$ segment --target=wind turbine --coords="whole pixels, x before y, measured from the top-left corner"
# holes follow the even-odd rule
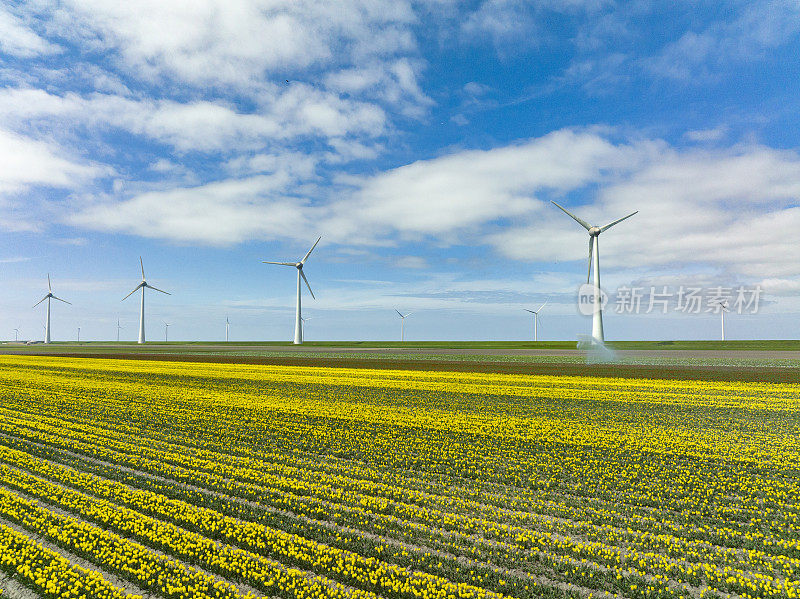
[[[80,342],[80,333],[81,327],[78,327],[77,330],[77,342]]]
[[[294,344],[302,344],[303,340],[301,306],[301,285],[300,283],[301,277],[306,284],[313,299],[315,297],[308,281],[302,269],[307,259],[321,239],[321,235],[306,254],[300,261],[295,263],[262,261],[262,263],[296,267],[297,271],[297,284],[296,315]]]
[[[401,319],[401,342],[404,342],[404,321],[406,317],[410,316],[414,312],[410,312],[404,315],[401,313],[396,309],[395,310],[397,314],[398,314]]]
[[[19,328],[14,328],[15,336],[15,342],[18,341]]]
[[[600,303],[599,241],[599,235],[606,230],[638,213],[637,211],[601,227],[593,226],[570,212],[555,202],[551,202],[586,229],[589,234],[589,259],[587,277],[587,285],[594,271],[593,286],[593,311],[592,334],[592,343],[604,343],[604,335],[602,319],[602,307]]]
[[[230,324],[228,316],[226,314],[226,318],[225,337],[225,341],[228,342],[229,340],[229,326]]]
[[[132,295],[141,288],[140,321],[138,341],[139,345],[145,343],[145,321],[144,317],[145,295],[145,289],[149,288],[168,295],[172,294],[154,287],[146,282],[142,259],[140,258],[140,263],[142,275],[142,280],[122,301],[123,301]]]
[[[118,318],[117,327],[117,342],[121,341],[120,340],[120,330],[125,328],[123,327],[121,327],[119,319]]]
[[[170,325],[169,323],[165,322],[163,322],[163,323],[165,327],[165,342],[169,341],[168,340],[168,328]]]
[[[542,309],[548,302],[550,300],[546,300],[546,302],[541,305],[536,311],[524,309],[534,315],[534,342],[538,341],[538,314]]]
[[[301,326],[302,330],[303,338],[305,338],[304,332],[304,328],[305,322],[312,319],[312,317],[301,317]]]
[[[730,311],[728,307],[727,301],[721,300],[715,303],[720,307],[721,323],[721,341],[725,341],[725,323],[724,316],[725,312],[729,312]]]
[[[71,305],[71,303],[55,296],[52,292],[50,278],[48,272],[48,294],[33,306],[34,308],[47,299],[46,323],[44,343],[48,344],[51,342],[50,329],[50,310],[51,298]]]

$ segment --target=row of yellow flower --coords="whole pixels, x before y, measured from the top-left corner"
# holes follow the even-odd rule
[[[606,380],[429,373],[153,364],[66,360],[0,360],[0,393],[10,399],[0,415],[6,433],[107,460],[313,517],[329,519],[375,534],[446,549],[449,536],[454,553],[487,561],[500,559],[508,544],[508,558],[523,564],[521,556],[545,557],[552,573],[573,553],[591,563],[589,570],[639,569],[646,581],[664,571],[670,583],[704,581],[745,595],[793,594],[797,575],[798,533],[800,485],[793,474],[799,465],[796,385]],[[632,575],[621,573],[618,588],[625,595],[645,597]]]
[[[500,514],[493,506],[458,500],[449,501],[447,507],[466,507],[467,514],[477,512],[476,517],[462,516],[428,507],[420,507],[353,492],[347,493],[332,485],[316,485],[295,479],[260,474],[253,469],[243,468],[231,469],[219,464],[205,470],[215,470],[228,478],[255,482],[276,487],[284,491],[315,495],[326,500],[349,502],[358,507],[371,507],[375,512],[384,513],[389,512],[408,519],[435,523],[446,528],[463,530],[488,536],[509,535],[508,524],[546,525],[552,532],[555,522],[551,519],[543,519],[524,511],[504,509]],[[88,448],[113,446],[130,451],[135,455],[137,450],[149,456],[149,461],[132,463],[139,467],[152,463],[159,464],[168,463],[184,466],[190,482],[196,482],[194,471],[188,469],[193,465],[191,455],[166,453],[151,449],[145,449],[110,439],[98,439],[90,434]],[[680,553],[691,550],[693,545],[703,548],[703,544],[693,543],[682,543],[661,532],[657,535],[645,535],[651,549],[662,548],[666,541],[673,552]],[[785,575],[792,576],[798,563],[797,560],[781,560],[780,567]],[[602,532],[607,535],[615,534],[606,525],[590,527],[583,525],[584,530],[579,530],[582,534]],[[121,455],[103,448],[101,453],[108,459],[119,460]],[[429,495],[417,493],[415,498],[424,504]],[[767,537],[762,533],[750,534],[751,540]],[[788,544],[797,545],[797,538]],[[477,530],[473,523],[478,523],[481,527]],[[367,483],[367,487],[374,487],[374,483]],[[554,532],[568,532],[562,528]],[[685,534],[686,526],[679,531]],[[729,561],[724,555],[727,551],[720,558]]]
[[[388,596],[407,597],[434,597],[443,591],[442,598],[499,598],[503,596],[464,584],[455,585],[446,580],[389,564],[375,558],[364,558],[357,554],[327,546],[256,523],[240,521],[209,509],[194,506],[149,492],[129,488],[124,485],[58,466],[50,466],[44,461],[7,449],[2,456],[5,461],[13,459],[27,468],[42,470],[75,486],[81,486],[96,494],[150,513],[207,534],[212,534],[258,552],[302,567],[325,572],[329,575],[363,587],[373,587]],[[259,586],[272,587],[279,578],[287,576],[287,570],[271,559],[228,545],[221,545],[202,535],[182,529],[175,525],[76,491],[50,483],[43,479],[0,463],[0,483],[53,502],[64,508],[104,526],[135,537],[162,550]],[[324,588],[332,597],[339,586],[325,583]],[[344,589],[339,596],[359,596]]]
[[[496,526],[496,530],[506,535],[518,544],[528,547],[534,547],[541,553],[549,552],[561,564],[558,558],[575,553],[579,557],[587,557],[596,561],[601,556],[600,562],[613,567],[617,564],[635,568],[631,572],[641,576],[648,572],[663,572],[678,580],[686,580],[692,583],[709,582],[723,589],[730,587],[737,590],[752,590],[768,596],[776,589],[775,579],[771,577],[754,579],[740,568],[737,570],[728,566],[717,568],[707,564],[697,563],[698,554],[697,549],[704,549],[702,545],[695,546],[693,562],[687,567],[659,555],[640,554],[632,550],[635,544],[629,547],[624,553],[602,543],[585,544],[562,541],[557,535],[549,534],[544,535],[516,527]],[[662,537],[659,542],[676,552],[691,550],[681,539]],[[201,512],[204,516],[208,516],[208,511]],[[778,590],[787,590],[778,585]],[[732,556],[731,552],[727,552],[727,557]],[[769,560],[762,565],[770,565]],[[468,521],[462,518],[461,523]],[[486,526],[485,521],[479,523]]]
[[[50,599],[143,599],[138,595],[131,595],[107,581],[97,572],[72,564],[62,556],[34,541],[26,535],[0,523],[0,571],[15,577],[41,596]]]

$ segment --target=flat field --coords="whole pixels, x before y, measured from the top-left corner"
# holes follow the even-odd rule
[[[523,374],[21,356],[0,356],[0,565],[3,596],[84,597],[424,597],[631,597],[798,597],[800,585],[800,383],[565,376]]]

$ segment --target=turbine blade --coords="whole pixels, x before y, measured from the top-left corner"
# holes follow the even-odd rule
[[[51,283],[49,274],[49,272],[47,276],[48,280],[48,286],[49,292],[52,292]]]
[[[61,301],[63,302],[72,305],[70,304],[72,303],[57,297],[53,295],[52,298],[56,300]]]
[[[395,308],[396,313],[402,318],[406,317],[396,309]]]
[[[170,295],[172,294],[170,293],[154,287],[151,285],[147,284],[143,285],[146,287],[165,294]]]
[[[306,260],[307,260],[309,256],[321,239],[321,235],[316,241],[311,248],[303,258],[300,262],[300,264],[304,264]]]
[[[524,310],[529,312],[533,314],[536,314],[536,312],[532,310],[526,309],[524,309]]]
[[[638,213],[638,211],[636,211],[624,217],[614,221],[600,228],[600,232],[602,232],[623,221]]]
[[[279,265],[292,266],[296,266],[296,263],[280,262],[262,261],[262,263]]]
[[[141,283],[135,287],[129,294],[124,297],[121,301],[123,301],[132,295],[142,287],[142,285]]]
[[[144,282],[145,278],[145,273],[144,273],[142,257],[140,255],[140,263],[142,275],[142,279]]]
[[[549,301],[549,297],[536,311],[537,315],[538,313]]]
[[[43,302],[49,296],[46,296],[43,298],[33,306],[34,308]]]
[[[587,280],[587,284],[590,282],[592,262],[593,252],[593,238],[594,237],[590,236],[589,241],[588,263]]]
[[[564,208],[554,201],[550,201],[555,205],[572,218],[587,230],[587,231],[591,229],[591,225],[590,225],[585,221],[581,219]]]
[[[314,294],[306,277],[302,270],[303,269],[298,269],[298,271],[305,282],[307,286],[309,291],[314,299],[316,299],[315,298]]]

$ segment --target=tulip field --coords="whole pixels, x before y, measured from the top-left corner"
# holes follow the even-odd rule
[[[800,597],[800,384],[783,383],[564,376],[22,356],[0,356],[0,590],[3,597],[94,598],[475,598],[741,598]]]

